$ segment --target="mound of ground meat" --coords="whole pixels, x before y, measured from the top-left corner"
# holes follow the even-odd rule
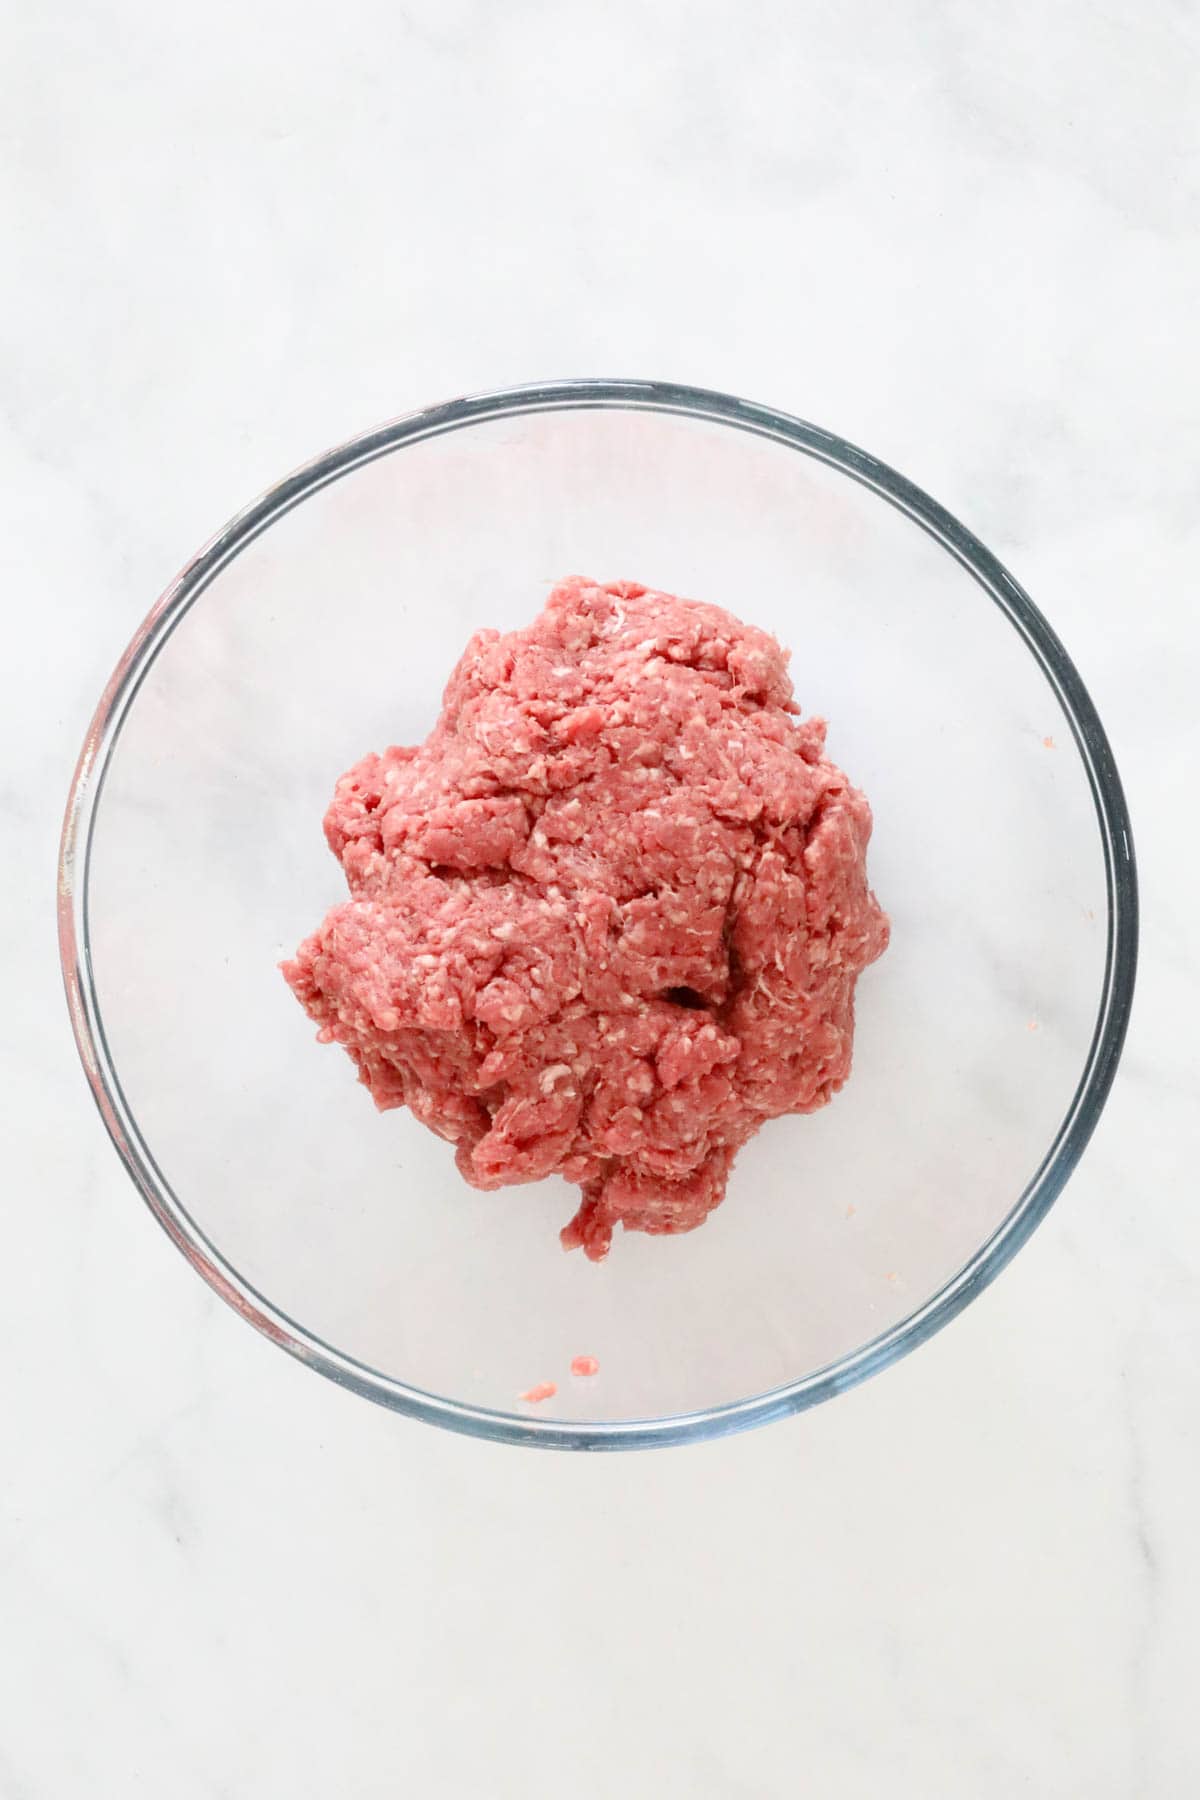
[[[556,586],[542,614],[525,631],[477,633],[451,676],[439,721],[423,745],[370,754],[339,780],[324,828],[351,892],[282,968],[323,1039],[343,1045],[381,1110],[403,1105],[455,1147],[462,1177],[486,1190],[558,1174],[581,1187],[582,1202],[561,1240],[600,1260],[616,1226],[658,1234],[691,1230],[722,1200],[735,1151],[770,1117],[820,1108],[850,1072],[855,978],[887,946],[888,923],[867,884],[864,859],[872,822],[867,800],[823,754],[824,722],[799,718],[780,645],[722,610],[641,587],[571,578]]]

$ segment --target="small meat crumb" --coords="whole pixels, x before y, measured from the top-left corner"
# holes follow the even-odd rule
[[[578,1377],[593,1377],[599,1372],[599,1364],[597,1359],[590,1355],[578,1355],[573,1358],[570,1366],[571,1374]]]
[[[1053,736],[1048,735],[1043,737],[1042,744],[1044,748],[1050,750],[1056,748]]]
[[[540,1403],[555,1396],[557,1392],[557,1386],[553,1381],[537,1383],[518,1397],[520,1401],[532,1404]]]

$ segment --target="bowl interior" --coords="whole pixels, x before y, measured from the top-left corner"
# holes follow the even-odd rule
[[[147,1147],[181,1207],[240,1276],[309,1334],[393,1381],[461,1403],[544,1420],[654,1420],[739,1403],[836,1363],[930,1301],[1002,1223],[1042,1164],[1082,1074],[1102,992],[1106,918],[1105,864],[1084,765],[1048,680],[1010,622],[954,557],[869,489],[789,446],[685,415],[585,408],[494,418],[399,448],[317,491],[241,551],[198,597],[148,668],[115,747],[97,810],[90,863],[89,924],[95,991],[110,1058]],[[336,776],[368,749],[422,738],[434,720],[444,679],[473,629],[527,623],[557,576],[627,577],[723,605],[787,644],[801,708],[828,717],[830,754],[869,795],[876,817],[869,873],[894,926],[890,951],[860,980],[855,1074],[822,1114],[770,1123],[740,1157],[725,1205],[694,1235],[662,1240],[621,1234],[599,1268],[557,1244],[576,1195],[558,1180],[483,1196],[463,1186],[448,1148],[403,1113],[377,1114],[341,1051],[320,1047],[276,966],[345,890],[320,828]],[[557,1381],[559,1394],[532,1414],[517,1397],[536,1381]],[[578,1352],[599,1358],[599,1376],[574,1380],[567,1367]]]

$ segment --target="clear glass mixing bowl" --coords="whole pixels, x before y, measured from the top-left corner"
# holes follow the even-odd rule
[[[193,1266],[254,1325],[316,1370],[403,1413],[500,1440],[596,1450],[716,1435],[804,1408],[877,1370],[943,1324],[994,1276],[1049,1208],[1095,1126],[1119,1057],[1136,966],[1136,883],[1126,807],[1102,726],[1062,646],[1022,590],[973,536],[906,480],[835,436],[765,407],[670,384],[589,379],[457,400],[399,420],[318,458],[244,511],[184,569],[137,633],[101,699],[70,794],[60,869],[61,954],[79,1050],[106,1124],[138,1188]],[[472,630],[528,623],[556,577],[630,578],[724,606],[790,645],[799,703],[830,720],[829,750],[874,804],[871,880],[894,925],[890,950],[860,981],[855,1074],[824,1112],[769,1123],[739,1158],[726,1202],[699,1232],[671,1240],[619,1233],[602,1267],[558,1247],[576,1196],[558,1181],[482,1195],[460,1182],[449,1149],[404,1113],[377,1115],[341,1051],[321,1048],[276,967],[345,890],[320,828],[335,777],[368,749],[422,738],[435,718],[442,683]],[[517,1396],[551,1380],[558,1395],[534,1407]],[[598,1376],[570,1376],[575,1354],[597,1357]]]

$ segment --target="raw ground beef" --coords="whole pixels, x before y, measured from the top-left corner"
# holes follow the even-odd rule
[[[456,1148],[458,1168],[472,1186],[489,1190],[558,1173],[582,1189],[582,1203],[561,1239],[600,1260],[616,1226],[659,1234],[695,1228],[722,1199],[735,1152],[768,1118],[822,1107],[850,1073],[855,978],[886,947],[889,924],[866,884],[865,855],[872,820],[866,799],[823,754],[824,722],[799,719],[780,645],[722,610],[623,582],[601,585],[573,577],[556,586],[541,616],[525,631],[477,633],[451,676],[440,719],[423,745],[370,754],[339,780],[324,828],[351,890],[283,970],[324,1040],[344,1045],[381,1110],[403,1105]]]

